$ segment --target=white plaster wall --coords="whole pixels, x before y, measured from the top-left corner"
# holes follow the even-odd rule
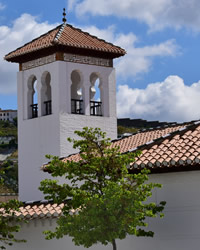
[[[116,102],[115,76],[115,72],[114,68],[96,66],[74,63],[58,61],[24,71],[18,72],[18,139],[19,161],[19,199],[23,201],[32,200],[38,200],[43,199],[43,195],[38,189],[41,180],[51,177],[40,170],[40,168],[47,161],[44,155],[49,154],[60,156],[66,156],[74,152],[72,145],[67,142],[67,137],[74,137],[74,130],[81,130],[84,126],[93,127],[100,127],[103,131],[107,132],[107,136],[113,139],[117,137]],[[85,115],[75,115],[71,114],[71,99],[70,95],[71,81],[71,74],[74,69],[82,73],[83,79],[85,103]],[[104,90],[103,93],[103,112],[104,116],[100,117],[94,116],[90,116],[89,96],[90,82],[90,75],[95,72],[100,76]],[[42,76],[45,71],[49,72],[51,76],[52,104],[52,114],[47,116],[41,116],[41,112],[40,101],[41,101],[40,90],[42,86],[41,81]],[[37,79],[38,101],[38,117],[33,119],[28,119],[29,115],[27,110],[28,102],[27,96],[28,88],[28,80],[33,74]]]
[[[163,174],[151,175],[150,180],[156,182],[162,183],[164,188],[156,190],[152,198],[154,201],[167,200],[167,205],[165,211],[165,215],[164,219],[152,219],[148,220],[150,224],[149,228],[155,232],[154,238],[149,238],[129,236],[123,241],[117,240],[118,250],[146,250],[144,249],[153,250],[199,250],[200,242],[200,233],[199,229],[200,221],[200,197],[199,193],[200,187],[200,171],[190,171],[192,172],[169,173]],[[66,237],[59,240],[46,241],[41,232],[47,229],[54,228],[55,224],[55,220],[40,219],[42,220],[34,220],[29,224],[23,226],[22,231],[18,234],[20,239],[20,237],[28,240],[28,242],[24,244],[15,244],[15,246],[7,249],[23,250],[24,249],[53,250],[57,249],[62,250],[81,250],[85,248],[81,247],[77,247],[73,245],[70,238]],[[112,249],[112,245],[105,246],[99,245],[88,248],[92,250]]]
[[[38,189],[41,180],[46,178],[50,178],[50,175],[40,170],[41,166],[48,161],[45,157],[46,154],[50,154],[59,156],[59,134],[54,131],[59,131],[58,123],[55,123],[55,119],[53,115],[49,115],[41,118],[37,118],[25,121],[19,128],[20,133],[19,140],[18,148],[19,152],[19,199],[22,201],[38,200],[43,199],[43,195]]]
[[[57,63],[53,63],[18,73],[18,140],[19,162],[19,199],[23,201],[32,200],[39,200],[43,198],[42,193],[38,189],[41,180],[45,178],[49,178],[48,174],[42,172],[40,169],[43,164],[47,162],[45,155],[50,154],[59,156],[60,155],[59,116],[58,108],[59,100],[58,82],[59,76],[59,68]],[[52,103],[52,115],[44,116],[32,119],[27,119],[27,95],[26,97],[27,89],[27,81],[31,75],[35,75],[38,81],[37,86],[39,90],[41,86],[40,79],[44,71],[48,71],[51,73]],[[38,100],[40,99],[38,94]]]
[[[65,156],[78,151],[72,148],[73,144],[68,142],[67,139],[69,137],[79,139],[81,138],[77,136],[74,133],[75,130],[82,130],[83,127],[96,127],[101,128],[102,131],[106,132],[107,136],[111,138],[112,139],[117,138],[117,134],[116,136],[117,130],[117,121],[115,118],[94,116],[81,115],[69,114],[64,114],[60,115],[60,150],[61,156]]]
[[[115,73],[115,69],[110,67],[106,67],[91,65],[67,62],[58,62],[60,70],[60,78],[65,80],[60,80],[60,107],[63,107],[59,110],[65,113],[71,113],[71,107],[70,88],[72,83],[71,78],[71,74],[74,70],[79,71],[83,78],[84,98],[86,115],[90,115],[89,104],[89,89],[91,85],[90,82],[90,77],[92,73],[97,73],[102,81],[103,95],[102,99],[104,116],[116,118],[116,88]],[[66,87],[67,84],[67,92],[63,91]],[[67,104],[66,101],[64,101],[67,100]]]
[[[63,74],[62,79],[66,79],[66,81],[60,81],[60,113],[60,156],[65,156],[75,152],[77,152],[67,140],[68,137],[72,137],[75,138],[74,131],[76,130],[80,130],[84,127],[95,127],[102,128],[100,129],[108,134],[106,135],[112,139],[117,138],[117,129],[116,106],[116,88],[115,73],[115,69],[108,67],[104,67],[82,64],[66,62],[60,62],[60,69],[62,68],[60,74]],[[84,98],[85,111],[85,115],[71,114],[71,107],[70,88],[72,83],[71,78],[71,73],[75,70],[80,72],[83,78]],[[103,93],[102,104],[103,102],[103,117],[94,116],[90,116],[89,90],[91,85],[90,84],[90,77],[92,73],[97,73],[100,77],[102,81]],[[67,91],[65,92],[62,90],[65,89],[67,84]],[[67,104],[65,100],[68,100]]]
[[[13,121],[13,119],[17,117],[17,111],[13,111],[9,112],[9,120],[12,121]]]

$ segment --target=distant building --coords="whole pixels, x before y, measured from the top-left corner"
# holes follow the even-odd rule
[[[8,121],[12,122],[14,118],[18,117],[17,116],[17,110],[1,110],[0,108],[0,121]]]

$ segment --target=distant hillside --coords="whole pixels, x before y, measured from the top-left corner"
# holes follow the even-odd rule
[[[0,137],[11,136],[15,136],[13,137],[17,138],[17,120],[15,120],[14,123],[12,123],[8,121],[0,121]]]
[[[0,121],[0,154],[7,154],[11,153],[9,152],[14,150],[12,149],[17,149],[17,121],[14,123],[12,123],[8,121]]]
[[[174,122],[165,122],[153,121],[149,121],[141,119],[137,119],[123,118],[118,118],[117,121],[117,125],[119,126],[139,129],[146,128],[151,128],[162,127],[167,126],[173,124],[177,124]]]

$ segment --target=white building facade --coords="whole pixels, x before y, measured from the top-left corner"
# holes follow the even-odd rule
[[[116,99],[116,91],[115,70],[113,67],[113,58],[121,56],[125,54],[124,50],[90,35],[69,25],[64,23],[53,30],[41,36],[36,44],[37,39],[9,54],[5,58],[6,60],[19,63],[20,67],[17,83],[18,89],[18,139],[19,161],[19,198],[21,201],[34,200],[40,200],[44,197],[38,189],[40,182],[48,176],[39,169],[47,161],[44,155],[49,154],[61,157],[74,153],[75,151],[72,146],[67,140],[68,136],[75,138],[74,133],[75,130],[80,130],[84,127],[99,127],[103,132],[104,130],[111,139],[117,138]],[[71,41],[71,37],[79,37],[80,45],[77,40]],[[92,46],[87,45],[92,41]],[[80,40],[84,38],[84,43]],[[32,46],[36,50],[33,52]],[[68,37],[69,32],[72,36]],[[48,41],[49,45],[45,47]]]
[[[67,142],[67,138],[73,136],[75,130],[80,130],[84,127],[99,127],[108,134],[107,135],[113,139],[117,137],[116,112],[115,108],[116,104],[115,95],[115,71],[113,68],[60,61],[56,61],[51,63],[24,71],[18,72],[18,120],[19,128],[18,132],[19,142],[19,171],[19,188],[20,200],[39,200],[43,198],[39,193],[38,188],[40,181],[47,176],[39,168],[47,161],[44,155],[49,154],[61,157],[68,155],[75,152],[72,147],[71,143]],[[90,99],[90,95],[93,78],[99,76],[102,90],[102,97],[101,114],[97,115],[91,115]],[[32,95],[30,99],[30,85],[32,88],[34,79],[37,79],[38,104],[38,110],[33,111],[31,107]],[[77,92],[77,85],[81,83],[83,99],[74,99],[73,92]],[[46,83],[42,80],[49,81],[49,97],[45,93]],[[51,101],[51,106],[46,114],[46,108],[45,101]],[[26,177],[31,175],[31,180]],[[74,103],[78,105],[75,109]],[[75,84],[75,91],[73,88]],[[98,110],[91,111],[97,112]]]
[[[6,121],[13,122],[13,119],[17,117],[17,110],[1,110],[0,108],[0,121]]]
[[[166,207],[164,211],[165,216],[163,219],[157,218],[153,218],[146,221],[149,222],[149,229],[155,232],[154,238],[129,236],[123,240],[117,240],[117,249],[130,250],[189,250],[198,250],[200,243],[200,234],[199,230],[200,216],[200,207],[199,190],[200,186],[199,182],[200,176],[200,171],[191,171],[189,172],[155,174],[150,176],[150,180],[154,182],[158,182],[163,184],[163,188],[155,191],[152,198],[154,202],[165,200],[167,201]],[[11,250],[14,248],[16,250],[53,250],[57,249],[62,250],[80,250],[87,249],[80,246],[75,246],[70,237],[66,236],[61,239],[46,240],[43,231],[48,230],[53,230],[56,225],[56,218],[48,218],[48,216],[41,217],[36,215],[34,219],[34,215],[28,224],[23,223],[21,231],[16,235],[20,239],[26,239],[28,243],[17,243],[13,246],[6,249]],[[112,245],[103,246],[102,244],[92,246],[89,250],[112,250]]]

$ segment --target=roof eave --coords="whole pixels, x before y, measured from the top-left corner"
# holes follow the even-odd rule
[[[150,169],[150,174],[156,174],[165,173],[178,172],[195,171],[200,170],[200,164],[191,165],[187,164],[189,165],[170,166],[162,167],[156,167],[150,168],[148,167],[149,171]],[[138,168],[133,168],[129,169],[129,173],[132,174],[138,173],[141,172],[142,168],[140,167]]]
[[[87,48],[79,48],[70,46],[66,46],[59,44],[55,43],[51,45],[53,46],[46,47],[26,53],[21,54],[13,56],[9,56],[9,54],[4,57],[4,60],[15,63],[21,63],[25,62],[32,60],[54,53],[58,52],[71,53],[89,56],[112,59],[118,58],[125,55],[126,51],[122,49],[122,51],[120,52],[116,52],[108,51],[98,50]]]

